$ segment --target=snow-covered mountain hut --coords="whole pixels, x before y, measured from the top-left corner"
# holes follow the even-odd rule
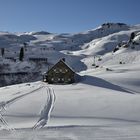
[[[69,65],[65,63],[65,59],[62,59],[60,60],[51,68],[45,73],[43,75],[43,81],[47,82],[51,84],[55,83],[56,84],[60,83],[63,84],[70,84],[75,82],[75,77],[76,73],[74,71]]]

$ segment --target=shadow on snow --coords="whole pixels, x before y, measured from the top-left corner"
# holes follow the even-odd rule
[[[99,87],[113,90],[127,93],[131,94],[135,94],[134,93],[133,91],[129,91],[129,89],[126,89],[118,85],[116,85],[105,80],[97,77],[86,75],[82,77],[81,78],[81,83],[87,84],[88,85],[95,86]]]

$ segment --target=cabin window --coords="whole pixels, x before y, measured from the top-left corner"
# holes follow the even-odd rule
[[[70,77],[69,79],[68,77],[68,81],[71,81]]]
[[[70,82],[72,80],[70,78],[66,78],[65,81],[66,82]]]
[[[68,71],[67,69],[63,69],[62,72],[63,73],[69,72]]]
[[[56,73],[59,73],[59,70],[57,69],[52,70]]]
[[[69,71],[67,69],[63,69],[62,73],[65,73]]]
[[[54,78],[51,78],[51,81],[54,81]]]
[[[60,79],[63,81],[64,81],[64,78]]]
[[[58,81],[60,81],[60,78],[58,78]]]
[[[60,72],[62,72],[62,69],[59,69]]]

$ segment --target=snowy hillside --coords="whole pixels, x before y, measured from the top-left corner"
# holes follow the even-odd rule
[[[13,79],[5,74],[5,76],[0,76],[3,82],[0,86],[24,82],[41,80],[42,76],[40,76],[58,61],[62,58],[66,58],[66,62],[77,72],[84,71],[90,68],[93,68],[92,64],[99,59],[101,60],[100,57],[104,58],[102,62],[97,64],[104,63],[111,58],[112,58],[111,54],[115,47],[119,44],[127,43],[129,41],[131,33],[140,31],[140,26],[129,26],[125,24],[121,23],[105,23],[97,28],[88,31],[75,34],[54,34],[46,32],[47,31],[34,32],[16,33],[0,32],[0,40],[1,56],[0,60],[1,74],[6,73],[10,73],[25,72],[28,74],[21,79],[23,80],[18,80],[20,76],[14,75]],[[24,57],[23,62],[19,61],[20,48],[24,48]],[[36,59],[46,59],[46,61],[33,61],[34,57]],[[27,78],[32,76],[35,72],[38,75],[33,78]],[[139,40],[139,35],[134,39]],[[2,54],[2,49],[4,49],[4,54]],[[114,56],[118,56],[115,52]]]
[[[0,59],[0,68],[1,73],[0,78],[1,85],[0,92],[0,139],[32,139],[39,140],[46,139],[53,140],[51,139],[72,140],[91,140],[95,139],[99,140],[117,140],[132,139],[139,140],[140,138],[139,132],[140,130],[140,79],[139,75],[140,69],[140,25],[130,26],[120,23],[107,23],[95,29],[85,32],[74,34],[52,34],[44,31],[27,33],[17,33],[13,34],[0,32],[0,40],[1,48],[5,49],[3,55]],[[55,85],[42,82],[42,73],[46,71],[61,58],[65,58],[67,63],[80,75],[80,79],[77,83],[66,85]],[[19,61],[19,53],[22,46],[24,49],[24,57],[23,61]],[[47,61],[39,61],[35,62],[30,58],[47,58]],[[24,72],[23,76],[17,74],[16,72]],[[10,86],[3,86],[6,85],[14,84],[17,83],[23,83]],[[7,45],[5,47],[1,45],[3,44]]]
[[[140,86],[139,88],[140,80],[139,76],[140,65],[137,63],[133,64],[134,65],[128,64],[122,66],[118,65],[112,66],[112,71],[106,71],[106,69],[94,70],[91,69],[81,73],[83,75],[80,83],[68,85],[49,85],[45,83],[41,82],[29,83],[22,84],[0,88],[0,92],[1,120],[1,133],[4,133],[4,135],[0,135],[1,138],[6,139],[12,138],[14,139],[18,138],[21,139],[36,139],[41,140],[43,137],[47,139],[63,139],[61,140],[69,139],[73,140],[78,139],[84,140],[85,138],[89,140],[95,138],[104,140],[104,136],[106,139],[117,140],[122,138],[129,139],[134,139],[139,140],[140,136],[139,134],[140,126],[140,115],[139,111],[140,107]],[[5,129],[10,131],[5,133]],[[43,129],[39,128],[46,127]]]

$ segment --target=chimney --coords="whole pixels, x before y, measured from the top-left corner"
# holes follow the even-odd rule
[[[62,58],[62,61],[65,62],[65,58]]]

